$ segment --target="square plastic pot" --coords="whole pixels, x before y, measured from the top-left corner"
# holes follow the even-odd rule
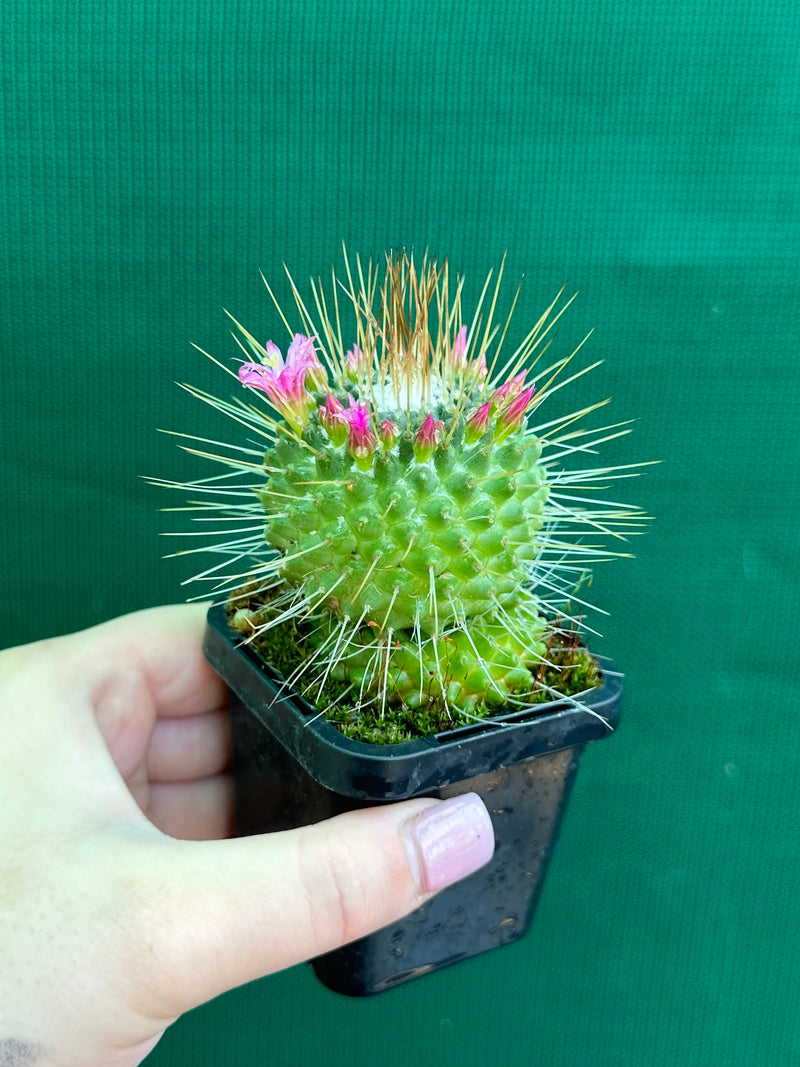
[[[228,627],[224,607],[209,611],[204,647],[207,659],[230,687],[238,832],[241,836],[293,828],[323,820],[347,810],[421,796],[445,798],[472,791],[481,795],[492,817],[496,843],[494,859],[484,868],[444,891],[406,918],[311,962],[318,977],[330,988],[349,995],[374,994],[517,939],[529,929],[556,838],[585,745],[611,734],[618,720],[623,679],[602,659],[603,685],[580,698],[580,705],[568,704],[544,711],[528,710],[399,745],[371,745],[347,739],[299,696],[281,687],[281,679]]]

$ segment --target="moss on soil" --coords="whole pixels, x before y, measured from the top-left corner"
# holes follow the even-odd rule
[[[519,705],[504,709],[480,708],[470,715],[433,706],[412,709],[404,705],[387,704],[382,713],[379,707],[355,707],[347,684],[328,679],[320,691],[318,686],[298,687],[307,701],[318,709],[345,736],[362,742],[374,744],[395,744],[474,724],[482,720],[523,710]],[[543,705],[542,713],[551,710],[554,699],[576,697],[600,684],[602,677],[598,664],[574,632],[556,632],[550,636],[546,658],[538,667],[535,690],[530,694],[529,706]],[[269,629],[248,643],[281,677],[290,680],[309,658],[309,651],[301,625],[292,619]],[[253,586],[246,586],[232,594],[227,606],[228,622],[234,630],[249,637],[260,620],[265,621],[271,613],[270,604],[263,594],[254,593]]]

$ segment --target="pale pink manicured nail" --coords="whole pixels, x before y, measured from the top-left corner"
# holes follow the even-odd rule
[[[493,827],[487,810],[481,798],[476,793],[468,793],[448,799],[424,811],[413,824],[412,834],[416,845],[420,869],[420,880],[423,890],[430,892],[438,891],[467,876],[486,864],[492,857],[495,845]]]

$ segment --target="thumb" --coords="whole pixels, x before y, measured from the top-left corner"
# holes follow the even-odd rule
[[[486,864],[494,852],[492,823],[481,798],[470,792],[444,801],[422,799],[346,813],[330,820],[294,830],[227,841],[184,842],[162,839],[156,879],[148,877],[145,937],[152,951],[144,993],[153,1000],[146,1008],[158,1015],[177,1015],[237,985],[313,957],[368,934],[406,915],[435,893]]]

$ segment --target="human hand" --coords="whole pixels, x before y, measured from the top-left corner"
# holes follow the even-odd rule
[[[236,840],[220,840],[230,832],[232,803],[226,771],[229,753],[224,686],[202,657],[203,607],[174,606],[137,613],[79,633],[0,652],[0,1064],[7,1067],[124,1067],[139,1064],[178,1015],[230,988],[320,954],[401,918],[439,889],[487,863],[494,849],[491,823],[482,802],[472,794],[443,802],[427,799],[350,813],[311,827]]]

